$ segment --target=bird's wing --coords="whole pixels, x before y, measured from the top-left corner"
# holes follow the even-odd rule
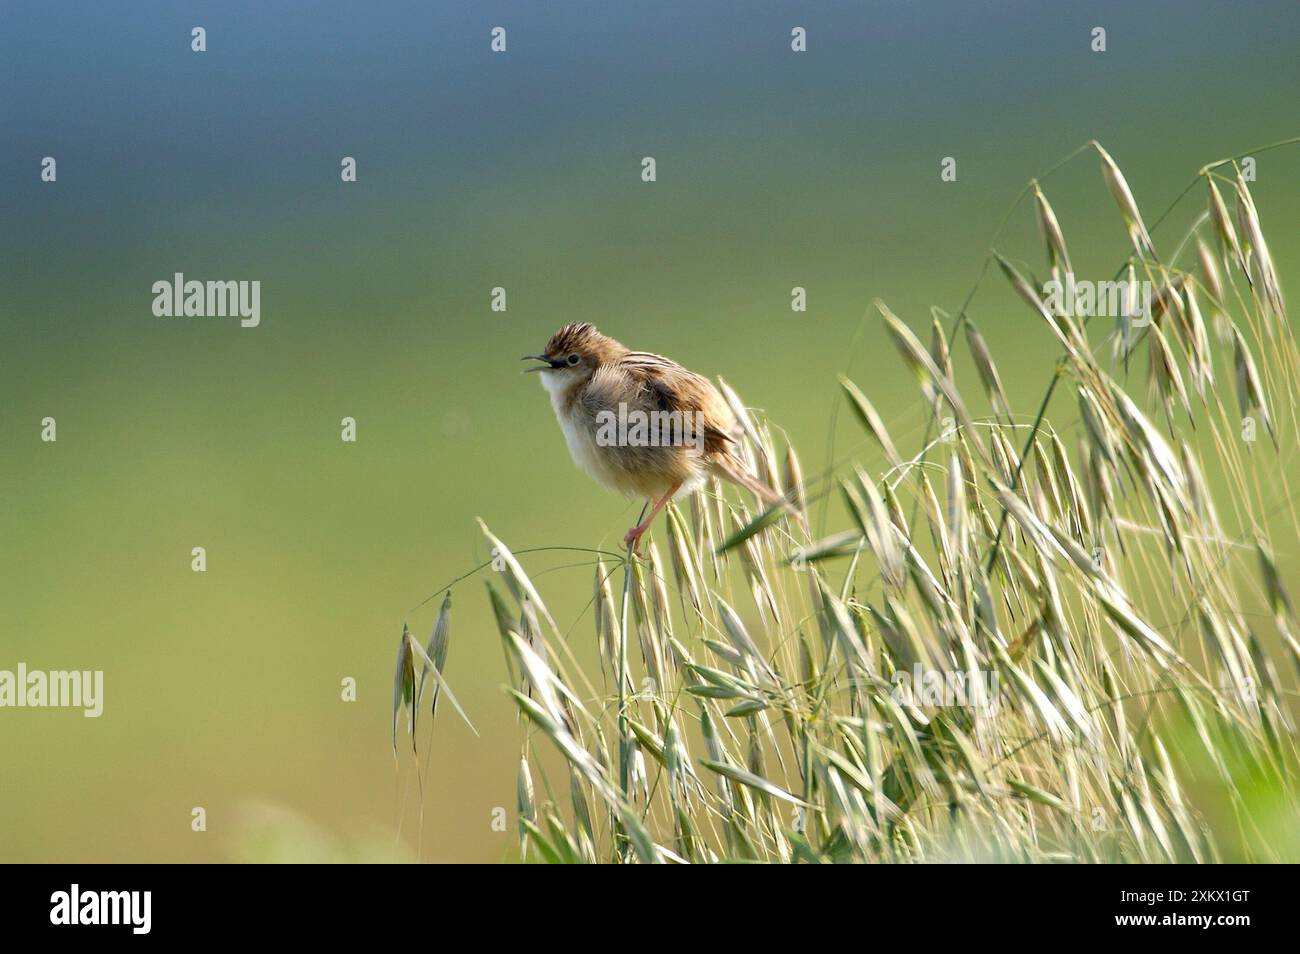
[[[618,362],[618,369],[629,378],[648,410],[671,411],[702,415],[705,454],[732,455],[742,429],[723,398],[709,380],[660,355],[644,352],[631,352]]]

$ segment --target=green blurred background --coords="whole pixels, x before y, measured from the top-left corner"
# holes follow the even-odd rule
[[[518,366],[561,323],[577,320],[725,379],[793,436],[810,472],[825,460],[836,372],[847,369],[868,391],[906,449],[918,441],[924,409],[866,309],[877,295],[918,329],[936,304],[955,313],[974,282],[999,224],[1024,183],[1094,136],[1114,154],[1151,221],[1207,162],[1296,134],[1300,6],[1287,3],[875,3],[526,4],[375,3],[266,4],[5,4],[0,13],[0,277],[0,668],[104,669],[105,713],[98,721],[60,710],[0,710],[0,861],[154,861],[297,857],[507,860],[515,837],[491,828],[493,808],[512,810],[519,727],[501,688],[505,666],[479,578],[458,585],[448,677],[482,734],[479,739],[443,709],[426,758],[422,846],[410,764],[396,777],[388,740],[393,655],[405,611],[486,557],[475,515],[513,546],[615,547],[638,507],[604,493],[573,468],[543,392]],[[1128,251],[1122,226],[1089,153],[1044,180],[1082,277],[1108,278]],[[1032,411],[1056,354],[1051,338],[999,284],[988,282],[971,310],[999,360],[1014,405]],[[262,323],[153,317],[151,285],[179,271],[191,278],[262,281]],[[1255,195],[1285,287],[1298,275],[1298,148],[1260,153]],[[586,646],[591,567],[555,552],[528,559],[558,618]],[[1042,255],[1029,207],[1021,204],[997,246],[1041,271]],[[1198,189],[1158,229],[1157,247],[1173,245],[1204,205]],[[58,183],[39,182],[41,157],[58,159]],[[508,53],[489,51],[491,27],[508,29]],[[808,29],[808,53],[790,52],[791,27]],[[357,158],[359,182],[340,182],[341,157]],[[808,312],[791,313],[792,286],[808,288]],[[340,441],[341,417],[357,418],[359,442]],[[44,416],[58,419],[58,443],[38,440]],[[190,52],[191,27],[206,27],[208,52]],[[658,182],[640,181],[640,158],[657,158]],[[508,289],[508,312],[489,310],[492,287]],[[190,571],[193,546],[207,547],[208,572]],[[359,702],[339,700],[344,676],[358,680]],[[958,181],[940,182],[942,157],[957,158]],[[1107,28],[1107,52],[1089,50],[1092,27]],[[192,807],[207,809],[208,832],[190,831]],[[429,606],[411,619],[421,637],[433,619]],[[860,439],[842,419],[838,450]]]

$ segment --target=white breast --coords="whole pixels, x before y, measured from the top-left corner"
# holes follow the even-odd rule
[[[572,459],[578,467],[608,489],[624,492],[606,465],[602,449],[596,444],[594,429],[582,415],[566,410],[564,393],[570,384],[569,375],[562,372],[542,372],[539,376],[550,397],[552,405],[566,441]]]

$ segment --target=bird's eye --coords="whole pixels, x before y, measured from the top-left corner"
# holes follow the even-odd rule
[[[568,365],[573,366],[577,365],[580,361],[580,357],[577,353],[568,355],[567,360]]]

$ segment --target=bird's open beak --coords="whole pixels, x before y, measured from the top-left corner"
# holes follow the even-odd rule
[[[525,355],[520,360],[535,360],[543,362],[543,364],[527,368],[521,373],[525,373],[537,371],[550,370],[560,366],[559,362],[549,359],[542,355]]]

